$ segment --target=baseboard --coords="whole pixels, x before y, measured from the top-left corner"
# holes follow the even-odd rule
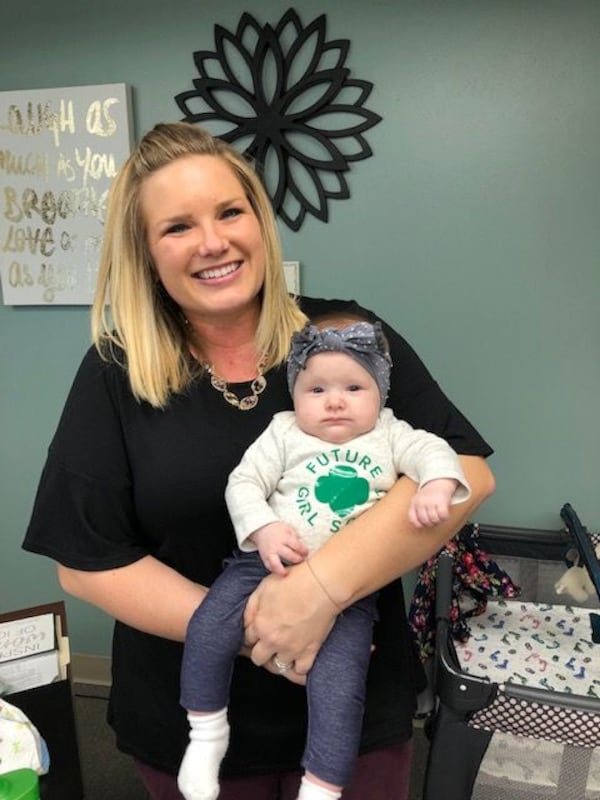
[[[71,663],[71,673],[73,682],[102,686],[111,686],[111,658],[107,656],[102,656],[73,653]]]

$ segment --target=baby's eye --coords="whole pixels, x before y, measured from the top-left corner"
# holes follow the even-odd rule
[[[352,392],[356,392],[361,390],[361,386],[357,384],[353,384],[348,386],[348,391]]]
[[[323,392],[323,388],[320,386],[314,386],[313,388],[312,386],[311,392],[315,394],[319,394]]]

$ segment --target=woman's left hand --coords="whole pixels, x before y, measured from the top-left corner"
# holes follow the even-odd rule
[[[244,620],[245,628],[245,642],[251,649],[251,658],[256,665],[264,666],[272,672],[283,674],[290,679],[306,675],[310,670],[321,645],[333,627],[338,611],[317,584],[305,562],[291,568],[286,576],[272,574],[264,578],[247,602]],[[276,664],[294,665],[283,671]]]
[[[282,662],[274,656],[263,665],[265,669],[273,674],[278,675],[286,679],[295,684],[305,686],[307,678],[305,674],[300,675],[295,670],[295,662],[288,663]],[[244,644],[240,649],[239,654],[240,655],[251,659],[252,648]]]

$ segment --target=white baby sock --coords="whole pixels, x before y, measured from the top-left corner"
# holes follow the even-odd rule
[[[339,800],[341,797],[341,791],[333,791],[309,781],[305,776],[301,779],[300,791],[296,800]]]
[[[190,727],[189,742],[178,773],[178,788],[186,800],[217,800],[219,793],[218,779],[220,766],[228,747],[229,739],[229,725],[227,719],[227,709],[225,708],[217,712],[205,714],[187,714]]]

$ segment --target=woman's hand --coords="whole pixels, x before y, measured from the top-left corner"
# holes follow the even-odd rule
[[[295,684],[305,686],[306,684],[306,675],[295,672],[295,662],[286,664],[273,657],[266,662],[263,666],[265,669],[273,674],[278,675],[286,679]],[[239,654],[240,655],[251,659],[252,649],[250,646],[244,644],[240,649]]]
[[[265,669],[273,674],[279,675],[293,683],[300,685],[306,685],[306,675],[300,675],[295,670],[295,662],[286,664],[273,657],[266,662],[263,666]],[[239,655],[252,659],[251,658],[252,648],[245,644],[240,648]]]
[[[245,627],[245,642],[251,649],[251,658],[256,665],[264,666],[272,672],[281,674],[296,683],[302,682],[295,677],[303,677],[309,672],[320,647],[332,628],[339,611],[319,586],[307,565],[303,562],[291,568],[286,576],[272,574],[266,577],[248,600],[244,619]],[[277,667],[273,657],[281,664],[293,664],[293,668],[282,672]]]

